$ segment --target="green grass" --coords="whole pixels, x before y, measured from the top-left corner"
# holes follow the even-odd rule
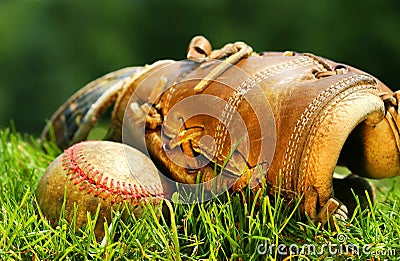
[[[139,220],[131,216],[123,222],[118,212],[113,216],[112,227],[103,241],[97,243],[93,231],[93,220],[76,234],[69,224],[61,218],[57,227],[52,227],[38,209],[35,199],[35,189],[39,179],[48,165],[60,152],[52,143],[47,143],[42,147],[35,138],[19,134],[13,130],[5,129],[0,132],[0,260],[202,260],[274,260],[279,259],[294,260],[391,260],[396,260],[400,254],[400,201],[400,179],[391,179],[378,186],[379,202],[363,212],[358,209],[349,222],[338,222],[335,229],[325,229],[300,221],[297,209],[286,207],[279,195],[273,199],[263,194],[258,201],[249,200],[255,196],[248,190],[241,194],[224,194],[218,198],[202,204],[182,205],[166,205],[171,217],[157,219],[154,210],[150,207]],[[280,256],[276,247],[263,253],[265,244],[285,245],[292,250],[302,247],[306,250],[315,247],[315,251],[298,255]],[[361,253],[351,253],[351,249],[357,250],[357,246]]]

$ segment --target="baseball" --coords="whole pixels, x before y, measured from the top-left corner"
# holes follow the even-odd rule
[[[65,200],[65,219],[70,223],[74,217],[74,205],[77,205],[76,218],[76,231],[87,223],[87,212],[94,216],[100,204],[100,210],[95,229],[97,239],[104,237],[104,221],[111,222],[112,210],[122,203],[127,203],[132,207],[131,212],[138,218],[142,211],[142,202],[150,202],[158,206],[164,195],[164,191],[158,171],[149,158],[137,150],[124,144],[106,141],[85,141],[74,145],[67,149],[52,162],[39,182],[36,194],[39,206],[42,212],[53,224],[57,224]]]

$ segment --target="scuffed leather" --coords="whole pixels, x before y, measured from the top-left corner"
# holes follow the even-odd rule
[[[248,174],[255,176],[259,175],[260,166],[268,184],[277,190],[281,179],[282,192],[289,197],[300,197],[310,186],[317,190],[316,209],[320,210],[333,195],[332,186],[332,175],[343,146],[347,140],[345,150],[349,148],[365,160],[360,164],[356,164],[353,155],[348,155],[344,160],[355,173],[365,176],[376,176],[375,172],[360,166],[367,161],[370,165],[380,167],[373,161],[378,161],[382,154],[392,154],[398,157],[398,151],[390,146],[384,150],[374,135],[380,135],[390,140],[390,132],[385,125],[385,106],[379,95],[383,91],[393,93],[385,85],[373,77],[356,69],[333,62],[313,55],[293,53],[293,57],[283,53],[266,53],[243,59],[223,73],[199,93],[193,88],[218,65],[219,61],[208,61],[200,63],[182,62],[181,71],[166,74],[168,88],[161,95],[156,104],[166,127],[163,134],[160,128],[146,130],[147,146],[153,159],[162,170],[168,173],[176,181],[187,183],[195,182],[196,178],[185,169],[169,161],[162,144],[162,136],[168,140],[173,139],[182,133],[181,122],[183,117],[185,124],[185,129],[202,128],[202,133],[191,140],[192,150],[221,166],[229,155],[231,147],[237,140],[232,141],[230,135],[224,131],[218,118],[201,115],[185,119],[185,113],[190,114],[191,108],[206,107],[211,103],[208,99],[197,99],[198,104],[186,104],[178,118],[169,111],[186,98],[201,94],[221,99],[228,103],[243,88],[247,89],[234,107],[236,115],[242,117],[249,135],[249,147],[239,145],[226,166],[225,172],[230,182],[235,182],[233,189],[240,189],[248,185],[249,179]],[[259,120],[250,106],[267,106],[264,102],[266,97],[272,112],[269,117],[260,119],[271,124],[258,126]],[[209,135],[217,141],[219,136],[224,136],[217,153],[209,148],[201,146],[199,140],[205,135]],[[198,169],[204,182],[212,177],[213,163]],[[270,148],[260,148],[261,129],[271,134]],[[251,85],[254,81],[261,89],[264,96],[255,97]],[[382,125],[386,132],[371,134],[371,129]],[[347,141],[349,134],[364,140],[360,142]],[[397,160],[390,165],[398,171],[399,167]],[[124,107],[116,107],[115,112],[126,111]],[[222,116],[224,108],[214,108]],[[121,100],[127,99],[130,95],[123,94]],[[268,161],[270,153],[274,153],[272,161]],[[341,69],[339,73],[333,73],[337,67]],[[372,157],[368,154],[370,150],[375,151]],[[248,154],[247,160],[242,156]],[[361,126],[369,126],[368,130]],[[238,68],[243,72],[238,74]],[[386,176],[382,174],[377,178]]]

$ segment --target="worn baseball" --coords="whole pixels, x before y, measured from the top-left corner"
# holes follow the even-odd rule
[[[65,220],[72,222],[74,215],[74,204],[77,208],[76,217],[76,226],[77,230],[87,223],[87,211],[94,217],[99,205],[100,209],[97,222],[95,226],[95,233],[98,239],[104,237],[104,221],[111,222],[112,212],[119,205],[131,207],[131,213],[138,217],[142,214],[143,201],[159,206],[164,193],[161,179],[156,168],[148,157],[139,151],[124,144],[106,141],[85,141],[74,145],[66,150],[52,162],[39,182],[36,194],[39,206],[42,212],[48,219],[56,224],[59,219],[65,197]]]

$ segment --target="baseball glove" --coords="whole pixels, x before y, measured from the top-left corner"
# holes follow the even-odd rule
[[[348,200],[333,190],[333,173],[337,164],[345,165],[356,175],[371,178],[382,178],[400,175],[398,100],[399,96],[374,77],[350,66],[341,64],[310,54],[268,52],[256,53],[244,43],[237,42],[213,51],[209,42],[202,36],[193,38],[188,50],[188,60],[178,62],[165,60],[146,67],[120,71],[111,77],[113,84],[103,84],[111,75],[94,82],[71,98],[52,118],[58,144],[65,145],[84,139],[105,108],[115,100],[110,129],[110,139],[124,142],[148,152],[153,161],[161,171],[175,181],[183,183],[206,183],[212,181],[219,191],[229,187],[233,192],[248,186],[258,190],[262,181],[273,190],[279,191],[288,199],[301,199],[300,207],[313,221],[325,223],[334,213],[346,217],[346,207],[340,202]],[[353,183],[361,191],[370,190],[369,184],[353,177],[334,183],[341,190],[350,190]],[[80,121],[70,112],[80,110]],[[79,100],[85,100],[85,106],[80,106]],[[103,106],[92,107],[87,104],[99,104]],[[47,127],[42,135],[49,135]]]

